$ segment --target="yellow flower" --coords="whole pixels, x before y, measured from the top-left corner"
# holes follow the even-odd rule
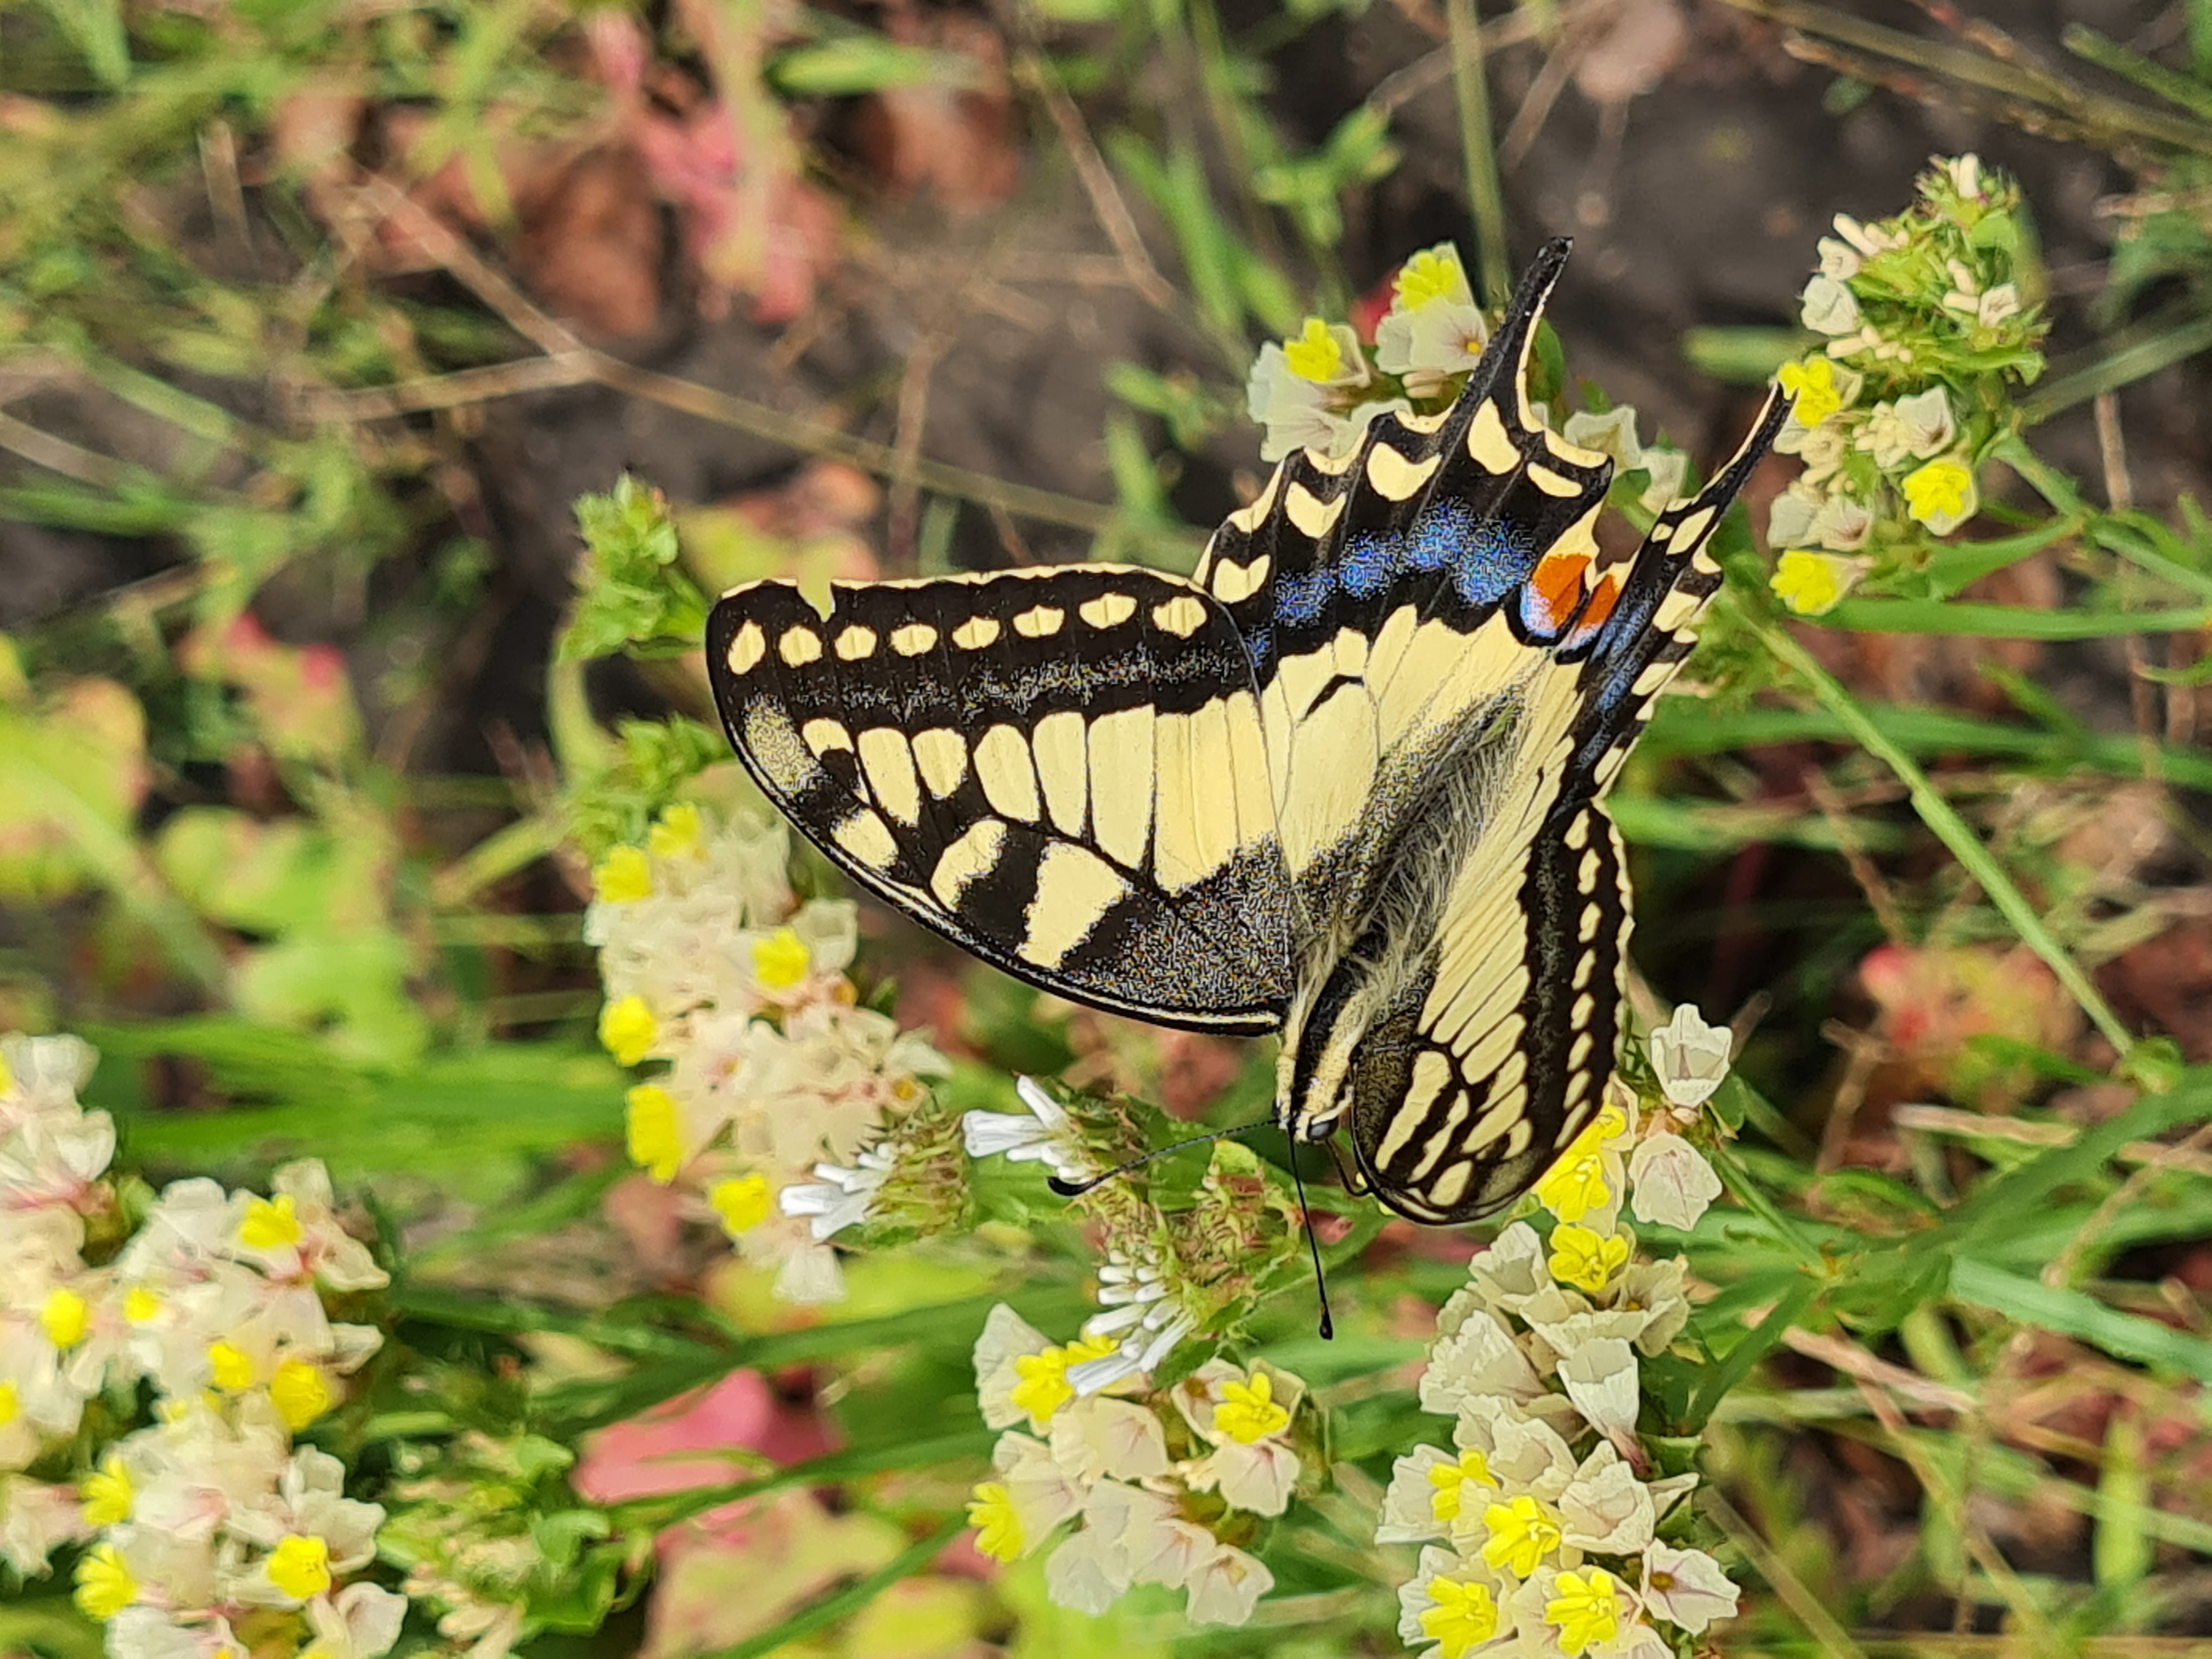
[[[239,1242],[248,1249],[267,1250],[298,1244],[303,1234],[292,1196],[281,1194],[273,1200],[254,1199],[250,1204],[238,1230]]]
[[[658,1024],[643,999],[632,994],[609,1003],[603,1009],[599,1025],[599,1039],[621,1066],[638,1065],[653,1048],[659,1037]]]
[[[3,1060],[0,1060],[0,1096],[13,1091],[15,1085],[12,1071]]]
[[[755,977],[766,990],[786,991],[799,984],[808,972],[811,959],[806,945],[792,928],[786,927],[756,942],[751,949]]]
[[[1054,1413],[1075,1395],[1073,1387],[1066,1378],[1069,1367],[1115,1353],[1119,1343],[1111,1336],[1079,1340],[1063,1347],[1048,1348],[1036,1354],[1016,1356],[1014,1364],[1020,1380],[1009,1393],[1010,1402],[1030,1415],[1033,1427],[1041,1432]]]
[[[1439,1522],[1448,1522],[1459,1519],[1466,1502],[1465,1486],[1470,1482],[1494,1489],[1498,1484],[1488,1468],[1486,1455],[1479,1449],[1463,1449],[1455,1462],[1432,1465],[1426,1476],[1433,1489],[1431,1500],[1432,1517]]]
[[[1608,1103],[1601,1107],[1595,1119],[1583,1128],[1533,1189],[1539,1201],[1562,1222],[1577,1223],[1592,1211],[1604,1208],[1613,1196],[1605,1179],[1603,1151],[1607,1144],[1627,1133],[1627,1118],[1620,1108]]]
[[[656,1183],[665,1184],[672,1181],[685,1160],[678,1104],[668,1091],[654,1084],[635,1085],[626,1092],[625,1137],[627,1152],[632,1162],[645,1169]]]
[[[1340,377],[1346,369],[1342,346],[1327,324],[1318,318],[1306,319],[1300,337],[1284,343],[1285,362],[1291,373],[1300,378],[1317,384],[1328,385]]]
[[[1498,1613],[1488,1586],[1441,1576],[1430,1580],[1425,1591],[1434,1605],[1419,1614],[1419,1625],[1425,1638],[1438,1644],[1440,1659],[1462,1659],[1467,1653],[1491,1639],[1498,1631]]]
[[[75,1603],[89,1617],[105,1623],[137,1601],[141,1589],[113,1545],[104,1543],[95,1546],[81,1559],[76,1571]]]
[[[1814,550],[1789,550],[1781,554],[1769,583],[1771,590],[1794,614],[1818,617],[1834,608],[1856,580],[1856,568],[1854,562]]]
[[[1938,534],[1948,534],[1971,518],[1979,506],[1972,471],[1960,460],[1947,457],[1928,462],[1904,478],[1902,484],[1911,517],[1926,525]]]
[[[255,1367],[252,1358],[237,1346],[225,1340],[219,1339],[209,1344],[206,1352],[214,1385],[225,1392],[236,1394],[252,1387],[255,1380]]]
[[[975,1486],[967,1509],[968,1522],[978,1530],[975,1547],[981,1553],[1002,1563],[1011,1563],[1020,1555],[1025,1544],[1022,1526],[1006,1486],[998,1482],[983,1482]]]
[[[678,803],[665,808],[648,832],[647,845],[653,856],[665,859],[696,855],[703,841],[703,822],[698,807],[690,803]]]
[[[1593,1211],[1602,1209],[1611,1201],[1612,1194],[1605,1177],[1602,1160],[1595,1152],[1577,1156],[1572,1147],[1533,1188],[1539,1201],[1563,1222],[1577,1222]]]
[[[592,872],[594,896],[599,902],[613,903],[635,902],[650,896],[653,890],[650,865],[644,851],[635,847],[623,846],[614,848]]]
[[[268,1562],[269,1577],[277,1589],[297,1601],[306,1601],[329,1590],[332,1583],[327,1540],[318,1535],[292,1534],[282,1538],[271,1552]]]
[[[1042,1430],[1058,1409],[1073,1397],[1073,1388],[1066,1381],[1066,1357],[1062,1349],[1051,1348],[1036,1354],[1017,1356],[1014,1362],[1019,1380],[1009,1394],[1010,1403],[1029,1414],[1034,1427]]]
[[[336,1397],[319,1369],[306,1361],[288,1358],[278,1365],[269,1384],[270,1397],[289,1427],[296,1433],[321,1417],[336,1402]]]
[[[14,1422],[21,1413],[20,1396],[16,1385],[10,1382],[0,1382],[0,1427],[3,1427]]]
[[[1617,1234],[1600,1234],[1590,1228],[1565,1223],[1553,1231],[1549,1267],[1555,1279],[1594,1294],[1602,1291],[1616,1272],[1626,1264],[1629,1254],[1628,1240]]]
[[[1472,297],[1455,251],[1449,243],[1415,253],[1401,266],[1393,283],[1397,310],[1412,313],[1436,301],[1472,303]]]
[[[134,1324],[144,1324],[157,1317],[162,1310],[164,1304],[157,1294],[142,1285],[133,1287],[125,1293],[123,1302],[123,1310],[127,1321]]]
[[[1546,1603],[1545,1618],[1560,1632],[1560,1647],[1569,1656],[1579,1656],[1593,1644],[1608,1642],[1617,1636],[1620,1621],[1621,1602],[1615,1579],[1607,1571],[1593,1567],[1585,1573],[1562,1571],[1555,1583],[1556,1595]]]
[[[1533,1496],[1525,1493],[1515,1496],[1508,1504],[1490,1504],[1484,1511],[1484,1521],[1490,1535],[1481,1549],[1482,1560],[1493,1569],[1511,1571],[1517,1578],[1527,1578],[1560,1543],[1562,1530],[1550,1510]]]
[[[772,1211],[772,1194],[767,1180],[757,1173],[720,1181],[708,1190],[708,1202],[715,1211],[726,1234],[733,1239],[766,1221]]]
[[[44,1300],[39,1316],[41,1327],[49,1342],[58,1350],[68,1350],[82,1341],[88,1331],[90,1308],[83,1296],[64,1287],[54,1289]]]
[[[1837,384],[1835,365],[1826,356],[1814,356],[1801,363],[1784,364],[1778,376],[1783,390],[1793,398],[1792,415],[1799,425],[1809,429],[1819,426],[1844,406],[1844,390]]]
[[[1254,1374],[1249,1382],[1227,1382],[1223,1386],[1223,1399],[1214,1413],[1214,1426],[1235,1441],[1249,1445],[1286,1427],[1291,1419],[1288,1411],[1272,1399],[1272,1380],[1265,1372]]]
[[[86,1477],[79,1490],[85,1523],[95,1528],[116,1525],[129,1520],[135,1497],[135,1488],[120,1455],[110,1454],[97,1471]]]

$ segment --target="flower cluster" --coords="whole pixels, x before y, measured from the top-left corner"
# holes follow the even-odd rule
[[[1098,1295],[1103,1310],[1084,1324],[1066,1373],[1073,1393],[1088,1395],[1153,1372],[1185,1339],[1230,1334],[1256,1304],[1260,1291],[1296,1254],[1299,1212],[1251,1152],[1232,1140],[1216,1140],[1195,1189],[1171,1209],[1162,1206],[1147,1188],[1132,1181],[1106,1181],[1074,1199],[1075,1210],[1097,1225],[1103,1242]],[[1094,1103],[1064,1108],[1032,1079],[1022,1078],[1017,1090],[1030,1116],[977,1110],[964,1114],[962,1127],[969,1155],[1040,1162],[1065,1181],[1079,1182],[1147,1152],[1142,1128],[1123,1105]]]
[[[2022,240],[2017,188],[1968,155],[1939,163],[1919,181],[1917,204],[1901,216],[1865,225],[1842,215],[1820,244],[1820,268],[1802,292],[1802,320],[1826,345],[1779,372],[1795,405],[1776,448],[1801,457],[1805,470],[1771,507],[1768,541],[1781,550],[1771,583],[1791,611],[1814,616],[1832,608],[1865,576],[1902,569],[1929,538],[1950,536],[1979,512],[1977,467],[2019,419],[2008,387],[2033,380],[2043,367],[2038,344],[2048,326],[2032,297],[2034,268]]]
[[[1098,1615],[1135,1584],[1157,1584],[1184,1591],[1193,1623],[1242,1625],[1274,1581],[1267,1568],[1246,1549],[1260,1519],[1283,1514],[1301,1474],[1296,1420],[1306,1389],[1300,1379],[1260,1361],[1248,1370],[1215,1358],[1169,1389],[1146,1395],[1126,1376],[1101,1391],[1080,1392],[1074,1374],[1115,1352],[1111,1336],[1056,1346],[1003,1304],[994,1309],[974,1352],[977,1388],[986,1423],[1004,1431],[993,1453],[994,1476],[977,1486],[968,1510],[982,1553],[1007,1563],[1053,1546],[1044,1568],[1048,1593],[1057,1604]]]
[[[788,1301],[818,1304],[842,1296],[842,1274],[829,1238],[847,1227],[878,1218],[896,1173],[908,1203],[946,1191],[958,1152],[948,1125],[930,1110],[924,1079],[943,1073],[946,1064],[923,1038],[858,1003],[848,970],[855,952],[855,907],[848,901],[797,900],[788,883],[789,837],[783,823],[712,817],[701,806],[679,803],[661,814],[643,846],[618,846],[597,866],[585,936],[599,947],[605,997],[599,1032],[621,1064],[659,1063],[626,1097],[629,1156],[659,1183],[683,1182],[703,1218],[716,1220],[749,1260],[776,1269],[775,1291]]]
[[[1471,1261],[1469,1281],[1443,1309],[1419,1393],[1424,1408],[1455,1419],[1450,1448],[1425,1445],[1397,1462],[1376,1531],[1378,1543],[1421,1543],[1418,1572],[1401,1590],[1402,1638],[1450,1659],[1479,1653],[1660,1659],[1677,1650],[1663,1626],[1696,1636],[1736,1610],[1737,1591],[1712,1556],[1685,1544],[1694,1473],[1655,1478],[1653,1456],[1638,1436],[1640,1360],[1665,1352],[1689,1320],[1682,1259],[1645,1256],[1620,1218],[1624,1200],[1641,1221],[1692,1227],[1722,1184],[1679,1129],[1721,1083],[1730,1040],[1686,1006],[1651,1042],[1665,1104],[1638,1137],[1635,1097],[1620,1086],[1534,1192],[1554,1220],[1547,1236],[1528,1222],[1514,1222]]]
[[[179,1180],[155,1198],[133,1231],[107,1169],[116,1142],[111,1119],[77,1103],[96,1056],[76,1038],[0,1036],[0,1554],[25,1576],[45,1571],[58,1545],[84,1542],[76,1571],[77,1605],[102,1623],[114,1659],[191,1659],[244,1651],[243,1626],[257,1652],[374,1659],[395,1641],[406,1604],[400,1595],[356,1578],[371,1562],[381,1509],[343,1497],[344,1466],[292,1437],[330,1412],[382,1339],[375,1327],[334,1321],[331,1309],[386,1285],[387,1276],[337,1219],[327,1173],[312,1160],[278,1169],[269,1195],[228,1192],[210,1179]],[[88,1403],[148,1384],[159,1407],[153,1425],[100,1444]],[[79,1473],[73,1484],[33,1478],[37,1468]]]
[[[1247,398],[1250,416],[1265,428],[1261,459],[1275,462],[1303,447],[1334,459],[1356,451],[1370,422],[1383,412],[1433,411],[1455,398],[1490,338],[1490,325],[1474,297],[1456,250],[1447,242],[1414,254],[1395,273],[1390,305],[1376,324],[1371,351],[1351,326],[1308,317],[1298,337],[1264,345],[1248,378]],[[1567,443],[1612,457],[1620,472],[1646,475],[1639,496],[1645,512],[1657,512],[1680,495],[1688,461],[1675,449],[1639,444],[1634,409],[1623,405],[1599,413],[1571,413],[1558,428]],[[1539,417],[1549,420],[1549,410],[1539,404]]]

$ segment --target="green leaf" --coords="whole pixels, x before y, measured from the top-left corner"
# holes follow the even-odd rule
[[[2018,1322],[2081,1340],[2120,1358],[2162,1367],[2203,1382],[2212,1382],[2212,1342],[2111,1307],[2077,1290],[2045,1285],[2037,1279],[1997,1269],[1972,1257],[1962,1256],[1953,1265],[1948,1291],[1954,1300],[1993,1311]]]
[[[854,96],[896,87],[929,86],[950,91],[968,90],[977,84],[977,65],[959,55],[899,44],[872,33],[857,33],[794,48],[774,57],[768,64],[767,77],[776,91],[788,97]]]
[[[2212,608],[2161,609],[2131,611],[2045,611],[1998,605],[1955,601],[1867,599],[1847,599],[1821,616],[1804,619],[1816,625],[1848,631],[2048,641],[2080,640],[2130,635],[2191,632],[2212,627]]]

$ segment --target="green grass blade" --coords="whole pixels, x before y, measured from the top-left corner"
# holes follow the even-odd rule
[[[1996,1269],[1972,1257],[1961,1257],[1953,1267],[1949,1292],[1954,1300],[1995,1312],[2016,1322],[2083,1340],[2119,1358],[2166,1368],[2200,1382],[2212,1382],[2212,1342],[2113,1309],[2080,1291],[2045,1285],[2039,1280]]]
[[[1905,752],[1886,736],[1842,684],[1827,673],[1796,640],[1782,630],[1745,614],[1739,605],[1738,614],[1747,627],[1808,686],[1819,703],[1841,722],[1851,737],[1890,768],[1906,787],[1917,814],[1978,882],[2019,935],[2045,963],[2125,1061],[2136,1042],[1989,849]]]

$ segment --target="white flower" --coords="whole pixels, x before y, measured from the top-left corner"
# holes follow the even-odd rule
[[[1676,1134],[1663,1133],[1648,1138],[1637,1146],[1630,1159],[1631,1210],[1638,1220],[1686,1231],[1693,1227],[1710,1204],[1723,1192],[1723,1183],[1693,1146]]]
[[[1042,1354],[1054,1345],[1006,1304],[997,1304],[990,1310],[972,1354],[981,1413],[987,1426],[1004,1430],[1030,1419],[1030,1412],[1013,1402],[1012,1395],[1023,1380],[1017,1360]]]
[[[1976,308],[1976,321],[1981,328],[1992,328],[2021,310],[2018,291],[2014,284],[2005,283],[1987,290],[1979,296]]]
[[[1827,495],[1815,516],[1810,538],[1820,546],[1837,551],[1850,552],[1865,544],[1875,519],[1871,507],[1838,492]]]
[[[1927,459],[1949,448],[1956,434],[1955,422],[1945,388],[1937,385],[1911,397],[1875,404],[1867,423],[1854,440],[1854,447],[1871,454],[1877,465],[1886,469],[1895,468],[1909,457]]]
[[[1484,1452],[1491,1474],[1506,1492],[1530,1494],[1547,1503],[1553,1501],[1572,1480],[1577,1463],[1560,1428],[1504,1398],[1486,1397],[1471,1401],[1460,1411],[1453,1436],[1455,1445]],[[1578,1433],[1577,1414],[1570,1408],[1562,1416]],[[1547,1391],[1537,1404],[1560,1400]]]
[[[1449,1530],[1449,1523],[1436,1514],[1439,1483],[1431,1478],[1432,1470],[1457,1463],[1454,1455],[1433,1445],[1421,1444],[1410,1454],[1394,1460],[1393,1476],[1386,1490],[1375,1537],[1376,1543],[1406,1543],[1438,1537]],[[1460,1484],[1455,1471],[1451,1483],[1455,1488]]]
[[[1942,163],[1950,181],[1959,195],[1968,200],[1978,201],[1983,198],[1983,185],[1980,164],[1977,155],[1969,153],[1962,156],[1945,159]]]
[[[1607,1437],[1623,1441],[1633,1434],[1639,1404],[1638,1358],[1629,1343],[1616,1338],[1599,1338],[1562,1358],[1559,1374],[1569,1396],[1586,1420]]]
[[[1863,262],[1860,254],[1846,243],[1836,238],[1822,237],[1818,243],[1820,274],[1842,282],[1858,274]]]
[[[965,1147],[969,1158],[1003,1156],[1014,1162],[1036,1161],[1045,1163],[1061,1180],[1076,1183],[1097,1173],[1070,1116],[1033,1078],[1023,1076],[1017,1079],[1016,1093],[1033,1115],[1026,1119],[1015,1115],[977,1110],[965,1113],[961,1121]]]
[[[1711,1026],[1693,1004],[1679,1005],[1668,1024],[1650,1033],[1650,1058],[1668,1103],[1686,1109],[1698,1107],[1717,1091],[1728,1072],[1732,1049],[1732,1035],[1727,1028]]]
[[[1695,1549],[1679,1549],[1655,1541],[1644,1550],[1643,1598],[1651,1613],[1696,1635],[1703,1633],[1713,1621],[1735,1616],[1741,1593],[1711,1555]]]
[[[993,1462],[1018,1520],[1025,1554],[1030,1553],[1059,1526],[1081,1512],[1084,1493],[1042,1442],[1013,1430],[1002,1434],[994,1449]]]
[[[781,1301],[799,1305],[817,1305],[842,1301],[845,1292],[842,1272],[835,1250],[826,1243],[802,1242],[794,1243],[781,1257],[773,1286],[773,1294]]]
[[[1775,548],[1802,547],[1812,539],[1814,520],[1826,498],[1825,493],[1801,479],[1796,480],[1774,499],[1770,507],[1767,542]]]
[[[1422,397],[1438,395],[1449,377],[1468,373],[1477,365],[1488,338],[1487,324],[1474,303],[1438,301],[1412,312],[1394,312],[1378,323],[1376,338],[1377,368],[1402,378],[1409,392]]]
[[[62,1543],[80,1541],[91,1534],[83,1521],[76,1491],[70,1486],[39,1481],[18,1475],[0,1476],[0,1558],[25,1579],[45,1574],[52,1552]]]
[[[1833,337],[1850,335],[1861,326],[1862,318],[1857,301],[1842,281],[1821,274],[1812,278],[1803,291],[1801,318],[1805,326],[1820,333]]]
[[[141,1603],[125,1607],[108,1623],[105,1634],[106,1651],[111,1659],[233,1659],[246,1650],[233,1632],[227,1620],[210,1614],[181,1618],[157,1607]]]
[[[1632,471],[1644,465],[1644,452],[1637,433],[1637,413],[1633,406],[1624,403],[1602,414],[1579,411],[1566,417],[1561,434],[1567,442],[1611,457],[1621,471]]]
[[[1688,463],[1686,453],[1677,450],[1654,447],[1645,449],[1642,463],[1649,481],[1638,502],[1644,511],[1656,514],[1683,497]]]
[[[1225,1361],[1214,1360],[1203,1366],[1175,1391],[1176,1402],[1186,1420],[1214,1449],[1184,1468],[1185,1483],[1194,1491],[1218,1490],[1232,1507],[1264,1516],[1283,1514],[1299,1473],[1299,1459],[1289,1443],[1294,1416],[1305,1389],[1303,1381],[1264,1362],[1256,1362],[1249,1376]]]
[[[1879,227],[1865,225],[1846,215],[1838,214],[1833,220],[1833,228],[1846,244],[1863,257],[1869,258],[1905,246],[1908,240],[1902,231],[1885,231]]]
[[[1175,1518],[1171,1502],[1156,1492],[1107,1480],[1092,1487],[1085,1498],[1082,1528],[1057,1548],[1046,1564],[1047,1592],[1054,1603],[1098,1616],[1134,1583],[1138,1559],[1150,1563],[1167,1553],[1175,1541],[1168,1525]]]
[[[1192,1623],[1204,1625],[1242,1626],[1249,1620],[1257,1601],[1274,1583],[1272,1573],[1260,1560],[1239,1549],[1224,1544],[1193,1570],[1188,1579],[1186,1615]]]
[[[1648,1315],[1647,1324],[1635,1340],[1639,1352],[1649,1357],[1663,1351],[1686,1325],[1690,1308],[1684,1291],[1686,1263],[1679,1256],[1655,1260],[1632,1260],[1610,1290],[1616,1308],[1642,1310]]]
[[[370,1583],[358,1583],[345,1586],[334,1596],[318,1596],[307,1603],[305,1613],[314,1636],[310,1650],[325,1659],[378,1659],[396,1644],[408,1606],[408,1597]]]
[[[1137,1482],[1166,1474],[1170,1466],[1160,1420],[1151,1410],[1133,1401],[1095,1395],[1078,1397],[1054,1414],[1048,1429],[1051,1455],[1062,1471],[1079,1486],[1089,1486],[1103,1479]]]
[[[817,1182],[790,1184],[778,1193],[778,1203],[785,1216],[809,1218],[810,1235],[817,1241],[827,1239],[839,1231],[864,1222],[878,1190],[895,1168],[895,1158],[890,1148],[879,1146],[858,1154],[852,1167],[821,1163],[814,1166]]]
[[[1516,1313],[1528,1298],[1548,1288],[1552,1282],[1547,1262],[1547,1249],[1541,1237],[1526,1222],[1514,1222],[1501,1231],[1490,1245],[1477,1253],[1469,1262],[1469,1285],[1455,1293],[1438,1315],[1437,1328],[1440,1335],[1456,1332],[1470,1306],[1479,1305],[1494,1312]]]
[[[1449,1416],[1473,1400],[1492,1396],[1525,1401],[1546,1392],[1541,1380],[1505,1325],[1496,1316],[1482,1310],[1470,1310],[1456,1330],[1438,1339],[1419,1384],[1419,1398],[1423,1409]]]
[[[1442,1639],[1428,1627],[1435,1620],[1441,1605],[1433,1588],[1439,1578],[1449,1580],[1463,1597],[1472,1590],[1486,1597],[1498,1618],[1492,1642],[1466,1650],[1471,1654],[1495,1650],[1500,1654],[1525,1653],[1528,1659],[1543,1659],[1544,1650],[1532,1633],[1541,1629],[1540,1621],[1529,1626],[1531,1639],[1523,1645],[1508,1644],[1516,1623],[1509,1605],[1516,1586],[1512,1578],[1492,1569],[1477,1558],[1460,1556],[1452,1551],[1433,1546],[1422,1548],[1416,1576],[1399,1589],[1401,1613],[1397,1633],[1408,1647],[1432,1646]]]
[[[1610,1441],[1601,1441],[1576,1472],[1575,1477],[1556,1502],[1564,1522],[1562,1533],[1564,1542],[1591,1553],[1615,1555],[1635,1555],[1652,1542],[1656,1516],[1650,1494]]]

